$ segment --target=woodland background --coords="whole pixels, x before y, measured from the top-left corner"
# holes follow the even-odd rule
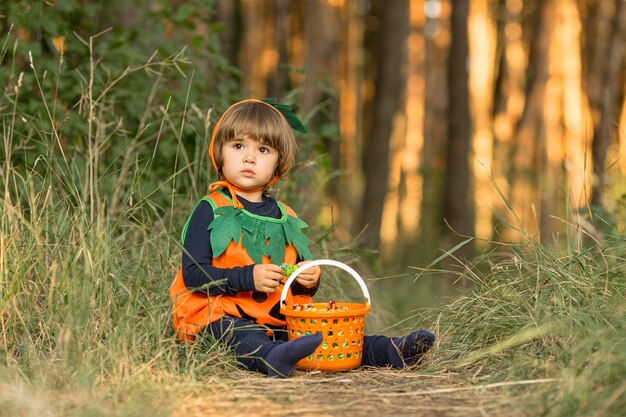
[[[624,121],[624,48],[626,37],[626,6],[623,1],[606,0],[493,1],[365,1],[333,0],[326,1],[220,2],[218,17],[226,29],[219,35],[229,60],[241,71],[240,84],[256,96],[283,96],[285,91],[296,91],[299,107],[329,155],[332,177],[326,180],[327,192],[305,217],[320,212],[319,220],[359,238],[363,246],[380,252],[383,263],[411,264],[433,256],[473,235],[477,239],[457,251],[467,258],[493,241],[518,241],[520,228],[543,242],[556,243],[569,227],[599,228],[591,214],[607,219],[607,211],[615,213],[617,201],[624,205],[626,163]]]
[[[37,140],[58,142],[58,148],[77,147],[102,164],[86,177],[103,179],[92,190],[88,204],[93,215],[103,201],[112,217],[122,208],[123,181],[108,183],[102,174],[121,161],[120,174],[128,173],[132,162],[153,153],[160,161],[145,183],[157,188],[152,198],[164,207],[175,193],[176,205],[190,205],[204,192],[211,176],[205,156],[192,163],[194,153],[206,150],[212,124],[229,103],[243,97],[276,97],[296,107],[311,132],[300,137],[301,156],[294,183],[279,185],[278,196],[284,196],[317,231],[316,237],[332,235],[342,248],[356,250],[373,264],[393,273],[424,266],[450,249],[459,259],[471,259],[479,253],[530,237],[549,244],[564,244],[563,236],[601,235],[623,225],[626,198],[625,71],[626,5],[620,0],[492,0],[452,1],[439,0],[173,1],[147,0],[98,2],[70,0],[6,1],[0,8],[0,33],[5,35],[0,76],[9,97],[19,83],[22,101],[16,106],[26,133],[34,125],[28,114],[40,105],[42,95],[55,104],[47,109],[51,122],[60,135],[45,128],[23,134],[34,139],[15,157],[17,165],[38,154]],[[78,116],[95,110],[91,102],[113,110],[104,123]],[[153,121],[165,113],[174,133],[161,136],[164,124]],[[165,185],[155,186],[174,172],[183,173]],[[96,145],[97,129],[108,139]],[[106,95],[112,86],[119,89],[114,96]],[[140,146],[127,147],[130,140],[139,140]],[[89,103],[85,90],[96,94]]]

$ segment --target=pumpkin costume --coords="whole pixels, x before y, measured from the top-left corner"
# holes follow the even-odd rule
[[[221,191],[215,191],[202,199],[211,205],[215,217],[209,225],[211,246],[213,257],[213,266],[220,268],[241,267],[258,263],[270,263],[273,259],[277,259],[276,264],[286,263],[295,264],[298,259],[307,260],[312,258],[307,246],[308,238],[299,230],[307,226],[302,220],[298,219],[292,209],[283,203],[277,202],[282,215],[279,219],[260,216],[243,209],[234,209],[232,199]],[[279,302],[282,283],[274,293],[263,293],[255,291],[242,291],[235,294],[208,295],[203,292],[187,288],[183,278],[183,269],[181,266],[170,289],[170,295],[174,303],[174,326],[179,338],[188,341],[193,340],[195,334],[205,329],[208,324],[227,316],[245,318],[258,324],[273,327],[285,327],[284,317],[279,314]],[[309,295],[289,295],[288,302],[305,303],[312,302]],[[183,245],[189,224],[188,219],[182,234]]]

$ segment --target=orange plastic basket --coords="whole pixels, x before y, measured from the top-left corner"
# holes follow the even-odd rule
[[[369,293],[363,280],[355,270],[340,262],[332,260],[317,260],[305,264],[296,270],[287,280],[281,293],[281,313],[286,316],[288,339],[292,340],[305,335],[309,335],[321,332],[323,336],[322,342],[313,354],[300,360],[295,367],[301,370],[313,370],[332,371],[349,370],[360,366],[362,359],[365,319],[365,315],[371,310]],[[288,289],[299,274],[306,269],[323,265],[336,266],[348,272],[359,284],[366,300],[364,304],[337,302],[336,307],[347,307],[347,311],[319,311],[326,307],[329,303],[312,303],[318,311],[303,311],[295,310],[293,305],[287,305],[286,300]]]

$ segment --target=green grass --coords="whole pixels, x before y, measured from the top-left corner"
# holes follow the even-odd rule
[[[181,257],[177,236],[196,191],[186,191],[196,178],[193,169],[204,162],[203,152],[190,161],[179,137],[186,109],[172,110],[150,96],[145,113],[154,119],[155,128],[128,125],[114,112],[115,90],[95,101],[86,89],[83,106],[72,110],[73,121],[80,120],[86,133],[82,136],[46,111],[57,105],[46,101],[49,85],[37,83],[43,101],[35,113],[29,114],[20,101],[21,73],[8,81],[0,98],[0,117],[3,157],[0,166],[0,416],[71,415],[169,415],[168,400],[177,382],[189,383],[209,373],[219,374],[229,370],[233,360],[216,346],[198,348],[177,344],[172,333],[168,289]],[[204,126],[209,122],[198,112],[187,116]],[[162,71],[175,64],[168,60],[160,63]],[[182,165],[186,171],[185,181],[177,175]],[[200,132],[197,147],[208,139]],[[38,77],[36,62],[31,71]]]
[[[623,415],[626,405],[626,235],[618,234],[589,244],[576,250],[548,247],[531,240],[525,244],[507,247],[505,252],[488,252],[472,265],[466,265],[462,274],[473,282],[473,289],[435,312],[441,339],[434,368],[463,370],[471,383],[510,381],[526,381],[508,394],[513,395],[529,394],[522,403],[531,415],[568,416],[594,416]],[[538,383],[529,389],[524,383]]]

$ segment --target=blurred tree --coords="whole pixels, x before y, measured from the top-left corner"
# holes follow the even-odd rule
[[[406,134],[404,140],[404,146],[396,151],[399,155],[399,175],[396,181],[398,190],[397,238],[383,236],[383,247],[380,252],[386,262],[389,258],[397,263],[410,265],[414,263],[421,248],[419,243],[423,237],[419,230],[419,224],[423,214],[421,205],[423,197],[423,151],[425,146],[424,123],[426,108],[424,99],[426,88],[425,78],[426,38],[423,30],[426,23],[425,4],[423,0],[411,0],[410,5],[410,30],[407,46],[408,57],[407,62],[406,115]],[[399,246],[399,250],[391,244],[394,239]]]
[[[511,187],[509,195],[505,196],[515,211],[512,217],[508,219],[508,223],[517,229],[506,228],[501,232],[504,240],[515,241],[518,230],[524,228],[530,236],[538,236],[540,230],[537,215],[539,209],[537,187],[537,176],[541,169],[541,154],[536,143],[545,136],[542,119],[545,94],[545,81],[548,76],[548,51],[551,34],[554,3],[550,0],[543,2],[539,2],[524,7],[539,7],[538,12],[530,14],[530,20],[527,24],[525,34],[530,40],[530,49],[528,62],[525,106],[514,135],[511,150],[511,158],[512,166],[510,183]]]
[[[594,179],[592,188],[591,205],[602,208],[605,184],[606,156],[611,141],[618,129],[614,129],[619,119],[620,110],[624,103],[623,88],[625,77],[626,8],[625,1],[605,1],[597,1],[597,8],[594,28],[596,36],[592,46],[592,57],[589,70],[589,82],[587,88],[592,113],[593,129],[592,155]]]
[[[339,22],[340,20],[339,9],[326,0],[311,0],[298,3],[299,19],[302,31],[302,65],[293,74],[294,84],[299,94],[300,109],[312,131],[307,140],[301,144],[300,148],[306,162],[299,167],[301,178],[307,179],[300,183],[299,190],[307,199],[308,203],[302,212],[302,216],[309,219],[317,218],[321,207],[327,204],[325,187],[320,187],[320,182],[310,180],[318,175],[321,170],[329,169],[329,162],[326,157],[314,161],[319,154],[329,155],[333,158],[332,165],[337,167],[336,128],[338,121],[338,105],[336,93],[339,83],[339,61],[338,53],[341,43]]]
[[[522,0],[499,0],[497,10],[504,10],[503,18],[496,19],[497,27],[497,66],[494,93],[494,113],[493,117],[494,149],[491,170],[494,180],[502,195],[497,198],[491,210],[492,221],[495,231],[491,238],[497,241],[507,234],[507,230],[502,230],[504,224],[509,224],[507,203],[511,196],[511,182],[516,166],[511,162],[514,158],[514,142],[518,123],[523,111],[526,99],[525,88],[529,37],[524,28],[524,18],[527,14],[524,10]]]
[[[242,30],[241,35],[241,47],[237,56],[238,61],[241,72],[241,86],[249,91],[249,96],[262,98],[267,96],[266,84],[277,68],[276,39],[273,35],[275,28],[273,2],[261,2],[250,0],[242,0],[241,7]]]
[[[243,31],[242,25],[241,0],[233,0],[229,1],[219,1],[216,7],[217,17],[222,26],[218,35],[222,50],[225,57],[231,65],[239,67],[239,62],[238,53],[240,49],[241,39],[241,35]]]
[[[363,113],[361,112],[362,96],[363,67],[364,55],[361,50],[363,44],[365,12],[358,9],[359,0],[347,0],[340,9],[339,29],[341,34],[340,39],[340,51],[337,58],[339,65],[336,89],[338,109],[336,122],[339,130],[337,139],[328,142],[328,148],[331,153],[334,168],[342,174],[331,181],[329,189],[332,202],[337,209],[330,213],[330,223],[340,218],[342,223],[344,236],[356,228],[357,216],[353,215],[357,210],[361,192],[361,187],[362,157],[361,159]]]
[[[408,0],[402,0],[395,3],[392,8],[388,2],[381,0],[371,1],[370,24],[367,35],[370,41],[369,55],[373,73],[371,76],[373,92],[369,103],[371,116],[365,127],[367,134],[364,144],[364,166],[365,189],[361,206],[359,227],[364,230],[363,245],[373,250],[379,248],[382,212],[387,192],[390,150],[389,149],[390,139],[394,126],[404,109],[405,79],[404,69],[406,58],[405,44],[408,34]]]
[[[473,0],[470,4],[468,23],[469,45],[468,72],[469,103],[471,111],[470,117],[472,121],[470,158],[468,166],[473,185],[469,196],[474,212],[475,233],[477,240],[489,240],[493,232],[493,224],[491,214],[499,199],[490,177],[490,171],[493,167],[495,142],[493,123],[495,90],[494,86],[497,40],[494,15],[496,11],[495,4],[492,0]]]
[[[425,7],[427,16],[423,29],[425,36],[424,81],[424,103],[425,111],[423,125],[425,139],[421,157],[422,168],[421,173],[423,177],[421,215],[419,226],[420,237],[419,241],[419,253],[424,255],[424,259],[433,259],[440,255],[441,245],[433,243],[441,241],[442,229],[441,217],[443,200],[442,193],[446,167],[445,148],[447,139],[448,89],[448,79],[446,71],[441,70],[448,65],[450,42],[450,2],[445,0],[440,2],[426,2],[430,5],[437,4],[442,5],[438,14],[436,7]]]
[[[469,0],[454,0],[452,4],[451,25],[451,41],[448,65],[448,136],[446,158],[446,169],[443,193],[443,206],[442,217],[446,222],[451,230],[444,228],[445,233],[453,245],[469,236],[473,236],[474,230],[472,186],[469,164],[471,156],[471,140],[473,124],[469,111],[468,68],[469,51],[468,32]],[[461,257],[468,258],[472,256],[472,245],[465,245],[456,254]]]
[[[269,75],[266,88],[268,97],[282,97],[289,88],[288,67],[288,54],[289,26],[291,19],[290,15],[291,11],[289,0],[278,0],[273,3],[274,27],[275,49],[273,53],[276,54],[276,68],[273,74]]]

